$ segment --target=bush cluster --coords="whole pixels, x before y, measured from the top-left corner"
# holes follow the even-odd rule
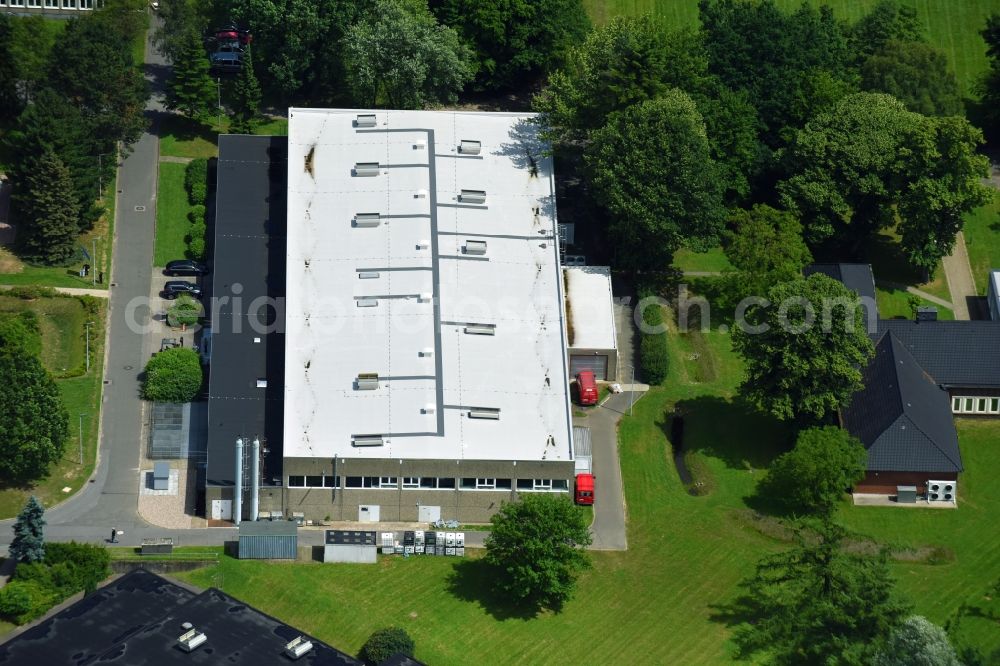
[[[147,400],[162,402],[180,403],[189,402],[195,398],[200,390],[203,382],[203,375],[199,355],[192,349],[183,347],[170,349],[157,353],[146,366],[143,387],[143,397]]]
[[[376,631],[370,636],[361,649],[359,657],[369,664],[380,664],[396,654],[401,654],[412,657],[415,649],[414,642],[404,629],[397,627],[387,627]]]
[[[194,205],[188,215],[191,226],[186,241],[188,245],[188,252],[189,258],[200,260],[204,259],[206,247],[206,227],[205,218],[206,210],[205,205]]]
[[[208,160],[203,158],[193,159],[186,167],[185,172],[185,185],[191,205],[199,205],[204,206],[207,198],[208,182]]]
[[[669,355],[667,337],[664,333],[641,333],[640,348],[640,373],[645,382],[651,385],[661,384],[667,377],[669,366]],[[664,323],[662,308],[658,307],[648,307],[643,313],[643,317],[646,324],[653,327],[661,327]],[[655,295],[651,290],[642,290],[639,295],[641,300],[649,296]]]
[[[91,592],[111,573],[109,551],[99,546],[72,542],[46,544],[44,561],[18,564],[12,581],[0,591],[0,615],[11,621],[22,624],[41,616],[53,606],[80,591]]]

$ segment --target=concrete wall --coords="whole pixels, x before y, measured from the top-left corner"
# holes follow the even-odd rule
[[[928,480],[957,481],[958,475],[953,472],[876,472],[868,471],[864,479],[855,486],[855,492],[865,494],[878,494],[895,495],[899,485],[909,485],[916,486],[918,495],[926,492],[926,483]]]
[[[351,544],[343,544],[339,545],[324,545],[324,562],[359,563],[371,563],[373,564],[377,562],[377,546],[372,545],[370,546]]]

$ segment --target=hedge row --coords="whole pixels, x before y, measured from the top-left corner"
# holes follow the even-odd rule
[[[669,353],[666,333],[651,333],[641,332],[640,349],[640,373],[645,382],[651,385],[657,385],[662,383],[666,380],[669,368]],[[664,323],[662,307],[651,305],[642,312],[644,322],[649,326],[657,329],[662,328]],[[647,297],[656,295],[650,290],[641,290],[639,295],[640,303]]]
[[[187,191],[190,204],[204,206],[207,198],[208,182],[208,160],[203,158],[199,158],[193,160],[187,164],[185,171],[185,187]]]
[[[204,259],[206,248],[206,236],[207,230],[205,220],[206,209],[204,205],[194,205],[188,215],[191,225],[186,241],[188,245],[188,253],[190,258],[198,260]]]

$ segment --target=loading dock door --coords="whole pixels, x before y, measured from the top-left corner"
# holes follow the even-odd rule
[[[232,520],[232,500],[212,500],[211,513],[211,518],[214,520]]]
[[[441,506],[418,505],[418,522],[423,522],[430,523],[441,519]]]
[[[582,370],[589,370],[593,372],[596,380],[603,381],[607,381],[608,363],[608,358],[605,354],[592,355],[594,354],[583,355],[575,354],[570,356],[570,373],[573,378]]]
[[[380,522],[380,505],[359,505],[359,516],[358,518],[359,522]]]

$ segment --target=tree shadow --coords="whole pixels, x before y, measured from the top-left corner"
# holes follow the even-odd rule
[[[495,619],[500,620],[514,619],[527,620],[533,619],[541,613],[541,609],[535,606],[512,603],[494,588],[494,582],[498,574],[495,568],[481,559],[466,559],[456,562],[447,580],[448,590],[453,596],[463,601],[475,603]]]
[[[171,136],[177,141],[191,141],[199,139],[215,144],[218,135],[211,127],[200,121],[173,114],[160,114],[155,127],[155,133],[161,139],[167,136]]]

